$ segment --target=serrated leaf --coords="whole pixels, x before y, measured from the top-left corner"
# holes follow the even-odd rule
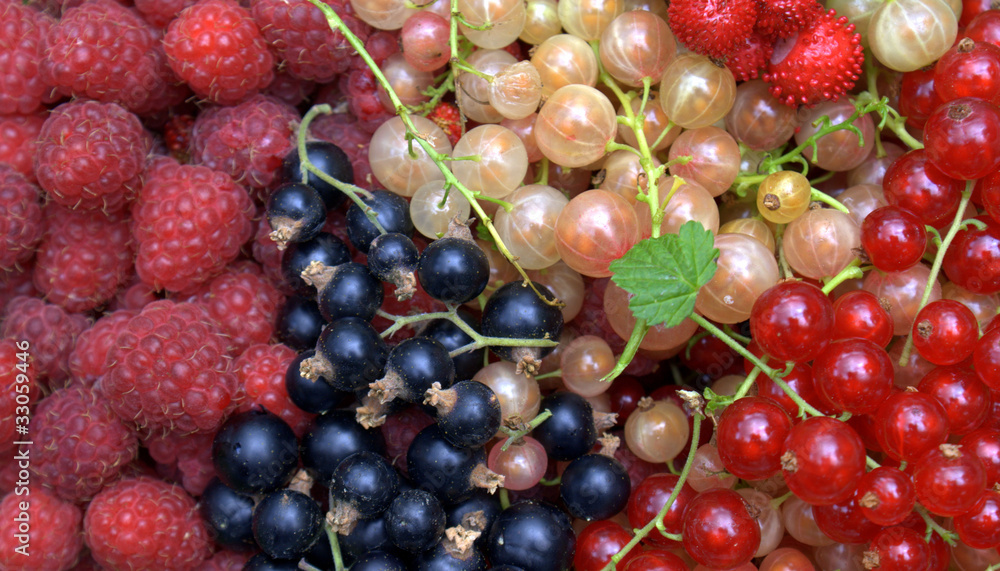
[[[689,221],[682,226],[677,234],[669,234],[639,242],[622,257],[610,264],[614,282],[632,295],[629,306],[637,318],[645,319],[650,326],[661,324],[671,327],[678,325],[693,312],[696,297],[700,288],[710,281],[716,270],[716,258],[719,252],[714,247],[714,236],[697,221]]]

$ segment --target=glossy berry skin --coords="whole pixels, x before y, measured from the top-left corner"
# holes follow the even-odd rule
[[[450,352],[472,343],[473,339],[450,320],[438,319],[429,322],[418,335],[433,338],[439,342]],[[452,357],[455,368],[456,380],[470,380],[482,367],[485,352],[485,348],[481,348]],[[480,331],[479,320],[466,310],[458,309],[458,316],[474,330]]]
[[[282,258],[282,276],[286,283],[302,296],[311,297],[315,294],[315,289],[302,279],[301,274],[312,262],[320,262],[325,266],[334,267],[351,261],[350,251],[344,243],[334,235],[325,232],[308,241],[293,244],[287,249]]]
[[[985,334],[979,341],[973,353],[974,368],[981,381],[995,391],[1000,391],[1000,329],[995,329]]]
[[[297,560],[276,560],[269,557],[264,553],[258,553],[247,562],[243,568],[243,571],[296,571],[299,569]]]
[[[974,97],[963,97],[944,104],[931,113],[924,127],[924,141],[928,159],[946,175],[956,179],[971,180],[982,178],[1000,167],[1000,109],[988,102]]]
[[[463,559],[452,555],[453,549],[446,540],[437,543],[430,549],[418,555],[415,568],[419,571],[487,571],[489,567],[487,560],[480,550],[474,547],[469,549]]]
[[[680,477],[667,473],[658,473],[647,477],[635,488],[628,502],[627,513],[630,525],[635,528],[640,528],[648,524],[661,510],[677,485]],[[689,504],[698,494],[691,486],[685,483],[663,518],[664,528],[668,533],[681,534],[683,526],[683,515]],[[647,541],[655,545],[666,547],[673,547],[679,545],[673,540],[667,538],[654,529],[647,537]]]
[[[455,381],[454,364],[444,346],[430,337],[415,337],[403,341],[391,349],[386,365],[386,377],[379,382],[377,387],[373,386],[373,395],[378,395],[384,403],[397,398],[414,403],[422,403],[428,390],[437,382],[442,389],[449,389]],[[392,386],[389,386],[390,377]]]
[[[751,480],[761,480],[769,478],[779,471],[781,467],[780,459],[785,441],[791,429],[792,423],[787,413],[776,403],[764,397],[746,397],[737,400],[726,408],[719,419],[716,434],[716,440],[719,454],[728,472],[742,479]]]
[[[377,237],[370,244],[367,261],[369,269],[374,276],[385,282],[398,283],[399,276],[404,276],[416,271],[419,256],[419,252],[413,242],[408,236],[398,233],[388,233]]]
[[[278,315],[275,331],[279,340],[293,349],[299,351],[314,349],[325,322],[315,301],[298,295],[288,296]]]
[[[365,554],[357,558],[351,568],[353,571],[408,571],[408,567],[400,557],[391,553],[386,551],[377,550]]]
[[[912,474],[918,501],[932,513],[946,517],[957,516],[971,509],[982,493],[986,484],[986,471],[981,461],[976,455],[964,452],[959,448],[949,445],[941,445],[941,447],[929,450],[914,464]]]
[[[321,357],[329,363],[331,375],[322,377],[334,387],[341,391],[350,392],[363,388],[380,377],[384,369],[389,350],[386,344],[369,323],[355,317],[346,317],[325,326],[316,345],[317,357]]]
[[[418,261],[417,274],[420,284],[429,295],[435,299],[448,303],[460,304],[474,299],[482,293],[489,281],[490,266],[486,255],[473,241],[452,237],[445,237],[433,242],[422,252]]]
[[[601,571],[612,559],[632,538],[632,534],[614,521],[595,521],[583,528],[577,539],[578,543],[573,559],[573,568],[579,571]],[[637,549],[633,549],[616,565],[616,569],[623,569],[642,552]]]
[[[483,334],[490,337],[558,340],[563,328],[563,316],[559,307],[545,303],[531,287],[527,287],[523,281],[515,281],[499,287],[487,301],[483,313],[481,325]],[[490,349],[504,360],[516,363],[532,359],[539,361],[553,351],[553,347],[532,348],[528,347],[506,347],[494,346]],[[551,302],[556,299],[546,286],[534,284],[540,294]]]
[[[886,347],[893,337],[894,323],[891,315],[880,303],[876,295],[864,290],[855,290],[841,295],[834,303],[834,322],[833,339],[863,338],[873,342],[880,347]]]
[[[562,474],[560,488],[560,497],[572,517],[590,521],[608,519],[624,509],[627,504],[631,490],[629,475],[621,462],[614,458],[595,453],[581,456],[571,462]]]
[[[882,527],[866,519],[856,496],[836,504],[820,506],[813,506],[812,511],[817,527],[828,537],[839,543],[864,543],[871,540]]]
[[[394,468],[381,455],[368,451],[361,451],[348,457],[340,463],[334,472],[330,481],[330,492],[332,501],[352,504],[361,518],[371,518],[380,514],[388,508],[396,496],[399,485],[399,477]]]
[[[300,492],[291,490],[278,490],[267,495],[254,507],[253,526],[254,538],[264,553],[275,559],[296,559],[302,556],[319,538],[322,532],[323,514],[318,503],[310,497]]]
[[[397,233],[409,236],[413,235],[414,227],[409,212],[409,204],[406,199],[392,192],[384,190],[374,190],[371,198],[363,197],[362,201],[370,207],[376,214],[377,219],[387,233]],[[347,230],[350,241],[358,250],[367,254],[373,240],[381,234],[377,227],[370,221],[364,211],[355,202],[347,211]]]
[[[930,569],[931,549],[919,532],[900,526],[895,526],[881,530],[873,539],[866,554],[871,553],[870,558],[877,558],[878,564],[877,569],[888,571],[901,571],[921,569]]]
[[[308,141],[306,145],[306,155],[310,163],[318,169],[336,180],[350,184],[354,184],[354,174],[350,160],[346,153],[334,144],[323,141]],[[308,174],[304,183],[316,190],[322,198],[328,210],[335,209],[346,199],[345,195],[333,186],[323,181],[313,173],[303,173],[302,166],[297,149],[293,149],[284,159],[282,165],[282,181],[287,182],[303,183],[303,174]]]
[[[281,418],[263,409],[235,414],[225,423],[215,436],[212,448],[212,457],[216,472],[222,482],[233,490],[245,494],[256,494],[269,492],[285,485],[292,476],[298,464],[298,447],[294,432]]]
[[[292,403],[300,409],[308,413],[319,414],[332,410],[343,404],[347,404],[349,395],[334,388],[327,383],[318,383],[305,378],[300,374],[301,362],[315,355],[315,349],[310,349],[301,353],[290,363],[285,376],[285,388]]]
[[[329,282],[318,292],[318,305],[323,318],[331,322],[344,317],[356,317],[366,321],[372,321],[384,298],[383,285],[369,270],[365,265],[352,262],[347,262],[333,269]]]
[[[750,321],[751,335],[767,355],[783,361],[805,362],[811,360],[822,351],[830,340],[834,321],[832,304],[819,288],[801,281],[789,281],[777,284],[764,292],[753,305]]]
[[[455,401],[444,406],[438,405],[437,423],[445,436],[452,444],[465,448],[474,448],[483,446],[492,439],[500,427],[502,414],[499,400],[493,390],[486,385],[477,381],[470,380],[457,383],[451,387]]]
[[[930,162],[926,150],[918,149],[906,153],[889,166],[883,179],[883,187],[885,198],[889,204],[903,208],[913,213],[924,223],[940,229],[950,222],[956,211],[965,185],[962,181],[948,176]]]
[[[531,571],[564,571],[570,567],[574,554],[576,539],[569,517],[554,506],[531,500],[518,502],[502,512],[489,531],[486,554],[495,569],[504,564]]]
[[[487,533],[476,539],[475,544],[480,550],[485,548],[489,530],[494,522],[501,512],[502,508],[497,494],[491,494],[486,490],[476,490],[467,500],[446,507],[447,518],[446,527],[454,527],[461,524],[464,518],[468,515],[478,511],[482,512],[483,521],[485,521],[485,529]]]
[[[353,531],[346,535],[340,535],[338,539],[342,553],[346,561],[353,561],[370,551],[381,550],[389,550],[397,553],[390,542],[386,528],[386,512],[377,517],[358,521]],[[332,553],[322,553],[321,555],[332,562]],[[327,552],[331,551],[329,544],[323,546]],[[319,557],[314,564],[319,565]]]
[[[917,386],[918,390],[933,397],[942,405],[947,416],[950,434],[964,435],[973,431],[983,424],[990,412],[992,397],[989,388],[980,381],[975,372],[959,365],[938,367],[927,373]]]
[[[914,485],[909,475],[895,468],[885,466],[881,466],[865,474],[859,482],[856,496],[859,500],[859,504],[862,512],[868,520],[876,524],[886,526],[897,525],[906,519],[912,512],[916,500]]]
[[[884,206],[873,211],[866,216],[861,227],[861,244],[873,265],[880,270],[887,272],[904,270],[920,262],[926,248],[927,236],[923,223],[915,214],[896,206]]]
[[[1000,292],[1000,224],[987,216],[980,216],[975,218],[984,223],[987,228],[979,230],[972,226],[959,231],[952,243],[942,265],[943,270],[948,279],[970,292],[990,295]]]
[[[935,89],[935,74],[933,68],[925,68],[904,73],[900,85],[899,111],[906,119],[906,125],[915,128],[922,128],[927,118],[942,102]]]
[[[876,435],[881,448],[891,458],[902,461],[913,462],[929,450],[945,442],[949,432],[948,418],[944,408],[933,396],[924,393],[907,391],[894,394],[885,401],[874,415],[876,423]]]
[[[624,571],[688,571],[689,568],[685,561],[671,551],[660,549],[650,549],[640,553],[629,560],[628,564],[624,567]]]
[[[829,505],[844,501],[851,497],[855,490],[859,479],[865,473],[865,447],[859,436],[849,425],[829,417],[814,417],[805,420],[793,427],[785,443],[785,452],[782,457],[782,467],[786,482],[792,492],[806,502],[815,505]]]
[[[964,436],[959,443],[964,452],[977,456],[983,464],[987,477],[987,486],[991,487],[1000,482],[1000,429],[992,428],[980,428]]]
[[[223,484],[216,477],[206,487],[199,502],[200,512],[213,540],[221,546],[236,550],[246,550],[254,547],[252,524],[254,501],[251,496],[241,494]]]
[[[319,482],[329,482],[337,468],[345,459],[358,452],[370,452],[382,455],[385,451],[385,443],[381,431],[363,428],[355,419],[355,414],[349,410],[334,410],[316,417],[301,441],[300,450],[303,467],[311,471]]]
[[[1000,104],[1000,47],[988,42],[977,42],[969,38],[963,38],[935,63],[934,90],[943,103],[966,97],[974,97],[986,100],[995,105]]]
[[[455,503],[465,500],[473,494],[475,487],[472,481],[473,471],[479,465],[485,466],[487,459],[485,449],[481,448],[475,449],[459,448],[450,443],[436,424],[432,424],[421,431],[412,441],[407,451],[407,473],[415,486],[433,493],[445,503]]]
[[[986,549],[1000,546],[1000,493],[995,490],[986,490],[977,502],[969,511],[954,518],[955,529],[963,543],[977,549]]]
[[[268,199],[266,214],[269,226],[272,230],[279,233],[281,228],[287,228],[288,233],[281,235],[285,242],[300,242],[312,239],[320,233],[326,221],[327,210],[322,198],[316,190],[301,183],[284,183],[272,192]]]
[[[758,548],[761,540],[760,528],[742,497],[733,490],[716,488],[704,491],[691,501],[685,512],[683,520],[683,545],[686,552],[699,563],[708,567],[724,569],[732,568],[749,562]]]
[[[406,490],[399,494],[393,501],[386,513],[386,530],[393,545],[404,551],[416,554],[427,550],[434,546],[442,537],[445,527],[446,516],[441,504],[433,494],[423,490]]]
[[[891,359],[883,348],[866,339],[855,338],[836,341],[828,345],[816,358],[813,363],[813,380],[818,391],[830,402],[841,410],[855,414],[865,414],[875,411],[878,407],[889,395],[893,387],[894,371]]]
[[[572,460],[590,451],[596,441],[597,437],[591,404],[582,397],[574,393],[558,392],[545,397],[540,404],[540,410],[549,410],[553,415],[532,431],[532,436],[541,443],[552,460],[567,461]]]
[[[960,362],[972,354],[979,337],[979,328],[977,319],[970,309],[960,302],[952,300],[943,299],[929,303],[920,310],[914,320],[912,336],[914,347],[925,360],[937,365],[952,365]]]

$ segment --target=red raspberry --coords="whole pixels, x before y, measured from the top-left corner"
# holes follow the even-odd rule
[[[145,22],[137,13],[111,0],[91,0],[67,11],[49,33],[46,59],[41,63],[42,78],[50,85],[58,87],[68,95],[83,96],[103,102],[115,102],[139,115],[165,109],[184,100],[187,92],[176,80],[169,67],[160,42],[160,32]]]
[[[178,292],[193,288],[221,272],[223,268],[239,254],[241,245],[249,239],[252,229],[253,204],[247,192],[227,175],[202,166],[180,165],[171,159],[159,158],[152,162],[147,172],[145,184],[132,207],[133,234],[137,242],[136,270],[141,280],[155,288]]]
[[[59,305],[72,312],[84,312],[105,304],[133,274],[133,252],[129,221],[124,212],[106,214],[100,211],[70,210],[51,203],[45,210],[46,232],[37,254],[33,277],[36,288],[51,302]]]
[[[271,229],[265,218],[261,218],[255,222],[257,227],[251,246],[253,259],[258,262],[262,269],[264,277],[277,289],[284,294],[288,295],[292,293],[291,288],[285,283],[282,273],[281,267],[284,251],[277,248],[277,244],[270,238]]]
[[[252,7],[253,17],[273,51],[291,76],[306,80],[324,83],[330,82],[339,74],[346,72],[350,67],[351,59],[356,53],[341,33],[331,29],[322,12],[307,0],[257,0]],[[373,30],[355,16],[349,2],[333,1],[328,3],[338,14],[350,30],[365,43]]]
[[[312,94],[316,90],[317,84],[313,82],[296,78],[288,74],[287,71],[279,71],[275,74],[275,78],[265,91],[265,94],[285,103],[292,106],[297,106],[309,99]]]
[[[103,104],[95,101],[75,101],[58,106],[44,123],[39,139],[35,160],[35,169],[40,185],[56,203],[72,208],[97,209],[108,211],[120,210],[133,198],[142,184],[141,175],[152,145],[152,138],[143,128],[137,117],[119,105],[112,103]]]
[[[755,28],[761,35],[768,39],[787,38],[808,25],[818,16],[823,13],[823,5],[813,0],[757,0],[758,13]]]
[[[18,1],[6,0],[0,6],[0,114],[25,114],[33,112],[41,106],[50,87],[41,76],[39,66],[45,54],[47,35],[54,22],[52,18],[31,6]]]
[[[121,470],[135,458],[138,451],[138,440],[134,432],[122,422],[109,405],[94,389],[77,386],[56,391],[41,401],[34,414],[31,426],[33,440],[37,450],[33,455],[31,469],[38,477],[40,482],[51,488],[61,497],[69,501],[80,502],[88,500],[120,475]]]
[[[171,21],[182,11],[191,5],[195,4],[196,0],[135,0],[135,8],[143,17],[145,21],[158,28],[166,28]]]
[[[227,271],[209,281],[184,300],[201,304],[207,309],[210,316],[220,324],[224,333],[229,336],[233,354],[238,355],[252,345],[270,342],[274,334],[274,326],[281,307],[284,303],[284,296],[262,276],[259,267],[255,273],[231,267]]]
[[[434,423],[433,419],[418,406],[411,406],[401,411],[388,416],[380,428],[386,444],[386,456],[399,471],[406,476],[407,464],[406,457],[409,446],[418,433],[424,428]]]
[[[39,380],[48,380],[51,388],[68,378],[68,357],[80,333],[90,326],[89,320],[82,315],[69,313],[57,305],[49,304],[38,298],[15,297],[7,305],[4,316],[0,321],[0,337],[11,338],[20,341],[27,341],[30,345],[29,351],[35,360],[33,365],[36,369]]]
[[[31,487],[30,496],[8,493],[0,503],[0,569],[7,571],[64,571],[74,568],[83,548],[83,538],[81,534],[81,522],[83,517],[80,508],[57,497],[43,488]],[[21,545],[18,540],[20,522],[15,520],[22,512],[22,501],[28,504],[27,514],[30,519],[29,544],[26,548],[28,556],[15,550]]]
[[[861,72],[864,57],[860,34],[855,33],[855,27],[846,17],[836,18],[836,10],[831,10],[819,15],[806,27],[787,39],[781,40],[776,44],[764,80],[771,84],[770,92],[783,103],[790,106],[801,104],[810,105],[828,100],[835,101],[852,89]]]
[[[206,561],[200,571],[242,571],[242,570],[251,557],[251,553],[247,552],[236,552],[228,550],[223,550],[215,553],[210,560]]]
[[[265,88],[272,81],[274,62],[260,31],[247,10],[231,0],[199,0],[196,4],[184,10],[170,24],[163,42],[172,69],[200,96],[220,104],[231,105],[241,101]]]
[[[212,445],[215,435],[213,431],[205,433],[183,434],[174,433],[152,436],[143,441],[154,460],[164,468],[175,471],[185,490],[195,496],[200,496],[215,475],[214,465],[212,459]]]
[[[231,370],[228,339],[200,305],[162,300],[148,305],[131,320],[116,340],[106,359],[107,372],[98,384],[99,390],[123,420],[132,422],[146,434],[166,433],[172,430],[184,433],[215,430],[235,406],[242,393]]]
[[[737,49],[752,33],[757,14],[756,0],[672,0],[668,9],[670,27],[680,42],[696,53],[717,58],[723,58]]]
[[[38,293],[34,287],[32,279],[34,260],[32,259],[27,262],[23,262],[20,270],[16,269],[7,271],[0,271],[0,312],[1,314],[13,298],[24,296],[29,297],[36,297]]]
[[[190,115],[174,115],[169,119],[164,127],[163,137],[165,146],[171,157],[175,158],[178,162],[185,163],[189,162],[189,149],[191,141],[191,132],[193,128],[195,119]]]
[[[234,369],[238,378],[246,393],[247,399],[240,405],[240,411],[246,411],[256,406],[262,406],[288,423],[299,438],[303,437],[315,415],[307,413],[298,408],[289,398],[285,384],[285,374],[290,364],[297,355],[295,351],[282,344],[271,345],[259,344],[249,348],[235,361]]]
[[[17,462],[7,462],[0,465],[0,493],[5,495],[11,492],[17,487],[18,475],[20,469]]]
[[[106,371],[104,365],[107,356],[119,334],[124,330],[131,318],[138,314],[138,310],[120,309],[104,315],[94,323],[92,327],[81,333],[69,357],[68,364],[73,383],[89,387],[94,385],[98,379],[102,377]]]
[[[180,488],[152,478],[141,477],[121,481],[107,488],[95,497],[88,507],[84,519],[84,537],[96,561],[105,568],[127,570],[185,571],[199,568],[211,556],[211,542],[195,501]]]
[[[452,145],[454,146],[462,136],[462,124],[460,112],[455,104],[447,102],[440,102],[427,116],[444,131]]]
[[[355,69],[345,76],[346,80],[346,89],[350,110],[358,119],[358,127],[369,133],[374,133],[380,125],[395,115],[391,112],[385,109],[378,95],[378,84],[371,70],[366,68],[364,69]]]
[[[725,63],[732,73],[737,81],[745,81],[757,78],[761,70],[765,69],[773,52],[773,46],[771,42],[763,37],[760,33],[755,31],[739,48],[727,57]]]
[[[36,400],[38,391],[35,381],[35,369],[29,353],[19,349],[14,339],[0,339],[0,389],[0,426],[0,453],[4,453],[13,447],[13,442],[20,439],[15,436],[16,416],[28,417],[24,409],[18,410],[19,406],[31,406]]]
[[[33,182],[37,183],[34,172],[33,161],[37,140],[46,116],[38,112],[38,114],[0,116],[0,163],[6,163],[24,175]]]
[[[43,235],[42,210],[40,202],[41,190],[11,166],[0,163],[0,236],[4,237],[0,245],[0,273],[12,270],[21,263],[31,259]]]
[[[279,178],[283,158],[297,146],[295,137],[301,117],[294,107],[263,95],[255,95],[244,103],[231,107],[215,107],[202,112],[196,119],[191,132],[190,151],[192,164],[200,164],[229,175],[237,182],[257,192],[263,203],[266,196],[265,189],[272,187]]]
[[[151,286],[142,282],[135,275],[129,285],[119,290],[116,295],[108,304],[107,311],[116,311],[121,309],[140,310],[147,305],[162,298],[155,289]]]
[[[350,112],[318,116],[310,125],[310,134],[316,138],[336,144],[346,153],[351,162],[355,180],[359,184],[365,188],[373,190],[384,188],[373,175],[369,161],[368,154],[371,138],[371,134],[360,128],[356,119]]]

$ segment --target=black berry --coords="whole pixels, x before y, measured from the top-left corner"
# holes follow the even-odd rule
[[[287,423],[279,417],[263,409],[255,409],[234,415],[219,430],[214,439],[212,449],[213,463],[221,482],[240,493],[249,494],[265,493],[281,487],[289,481],[298,465],[298,447],[295,435]]]
[[[331,143],[323,141],[311,141],[306,143],[306,155],[310,163],[318,169],[332,178],[346,183],[353,184],[354,180],[353,168],[349,158],[343,150]],[[285,158],[282,165],[282,177],[285,182],[303,183],[303,174],[307,174],[306,183],[318,192],[329,210],[336,209],[347,197],[334,186],[324,181],[314,173],[303,173],[302,166],[297,149],[293,149]]]

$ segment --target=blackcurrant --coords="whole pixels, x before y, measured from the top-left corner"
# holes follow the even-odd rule
[[[286,183],[275,189],[269,197],[266,212],[267,221],[272,231],[270,237],[277,244],[279,249],[285,249],[289,243],[307,241],[318,235],[326,222],[327,210],[322,198],[316,190],[309,186],[299,183]]]
[[[490,270],[489,261],[486,255],[473,240],[469,239],[447,236],[431,243],[422,252],[418,261],[417,272],[418,279],[423,288],[431,297],[447,303],[462,304],[474,299],[484,291],[489,280]]]
[[[474,541],[481,550],[485,547],[488,532],[495,520],[502,510],[500,502],[496,495],[488,493],[486,490],[478,489],[469,498],[447,508],[446,528],[455,527],[460,525],[468,530],[481,532],[480,536]]]
[[[367,451],[381,455],[385,453],[385,443],[381,431],[365,429],[356,422],[354,413],[348,410],[334,410],[317,416],[302,439],[301,446],[301,455],[303,466],[313,472],[319,482],[329,482],[340,463],[357,452]]]
[[[299,571],[298,560],[290,559],[273,559],[269,557],[264,553],[258,553],[247,562],[242,569],[244,571]]]
[[[408,474],[414,485],[435,494],[445,503],[454,503],[462,501],[470,497],[477,487],[487,488],[492,490],[502,483],[502,478],[486,467],[486,453],[483,448],[473,449],[456,447],[447,440],[438,426],[434,424],[423,429],[412,441],[407,452],[407,462]]]
[[[287,298],[277,318],[276,333],[280,341],[297,351],[302,351],[315,348],[319,336],[326,322],[323,318],[315,301],[305,297],[294,295]]]
[[[425,402],[438,410],[437,423],[445,437],[456,446],[467,448],[481,447],[491,440],[500,428],[501,420],[501,409],[499,400],[491,388],[477,381],[461,381],[448,389],[440,389],[435,386],[428,391]]]
[[[568,392],[558,392],[545,397],[540,404],[540,410],[548,410],[553,414],[532,431],[532,437],[540,442],[552,460],[567,461],[572,460],[589,452],[596,442],[597,436],[591,404],[581,396]]]
[[[398,233],[407,236],[413,235],[414,227],[409,212],[409,202],[404,198],[392,192],[384,190],[374,190],[370,198],[362,197],[362,201],[370,207],[376,214],[376,218],[387,233]],[[373,224],[361,207],[354,203],[347,211],[347,226],[348,236],[352,244],[361,252],[368,253],[373,240],[381,234],[377,227]]]
[[[367,553],[357,558],[351,568],[351,571],[409,571],[408,567],[400,557],[383,550],[375,550]]]
[[[255,500],[251,496],[242,494],[226,486],[217,478],[213,478],[204,491],[199,502],[200,513],[214,541],[220,545],[235,550],[249,550],[255,547],[252,529],[252,520]]]
[[[349,249],[339,238],[329,233],[322,232],[313,239],[303,242],[292,244],[286,251],[282,259],[282,273],[284,281],[298,294],[311,298],[315,293],[315,289],[302,279],[301,273],[313,262],[318,262],[326,266],[333,267],[352,261]]]
[[[353,167],[347,154],[334,144],[323,141],[308,141],[306,145],[306,155],[310,163],[322,172],[334,179],[350,184],[354,183]],[[303,183],[303,174],[308,174],[305,183],[314,188],[320,195],[329,210],[334,209],[344,201],[346,196],[334,186],[324,181],[318,176],[312,172],[304,173],[297,149],[293,149],[284,159],[282,165],[282,179],[286,182]]]
[[[300,354],[290,363],[285,376],[285,387],[291,401],[299,408],[306,412],[317,414],[328,411],[348,402],[350,395],[334,388],[328,383],[320,381],[307,379],[301,376],[300,369],[302,361],[315,356],[315,350],[311,349]]]
[[[323,514],[319,504],[312,498],[298,491],[285,489],[272,492],[264,497],[255,507],[253,517],[253,533],[257,543],[263,552],[276,559],[292,559],[299,558],[306,553],[322,534]]]
[[[631,490],[630,477],[622,463],[613,457],[595,453],[579,456],[569,464],[561,476],[560,497],[573,517],[590,521],[608,519],[626,508]]]
[[[431,548],[442,538],[445,527],[445,513],[438,499],[432,493],[422,490],[416,489],[403,492],[395,498],[386,513],[386,529],[392,543],[401,550],[416,554]]]
[[[317,300],[320,311],[324,319],[331,322],[344,317],[357,317],[365,321],[371,321],[383,301],[383,285],[369,270],[365,265],[353,262],[348,262],[334,267],[317,264],[310,265],[305,272],[306,280],[317,289]]]
[[[493,566],[510,565],[524,570],[539,571],[563,571],[571,567],[576,540],[570,520],[556,508],[531,500],[524,500],[514,504],[500,514],[490,530],[486,554]]]
[[[398,398],[407,402],[420,403],[424,400],[426,391],[435,383],[439,383],[441,388],[449,388],[454,382],[455,377],[454,364],[448,352],[439,342],[427,337],[414,337],[401,342],[390,351],[385,367],[385,376],[371,385],[370,395],[385,403]]]
[[[363,451],[354,454],[343,460],[334,472],[330,483],[331,511],[334,515],[334,524],[344,533],[351,533],[358,520],[377,516],[387,509],[397,494],[399,483],[399,476],[385,458],[373,452]]]
[[[301,374],[308,379],[322,377],[334,387],[345,392],[352,392],[366,387],[380,377],[383,373],[389,350],[385,342],[368,322],[355,317],[347,317],[328,324],[323,330],[317,342],[316,353],[312,358],[304,360],[300,368]]]
[[[376,278],[395,285],[397,299],[402,300],[409,299],[415,292],[415,273],[419,256],[418,250],[411,239],[407,236],[399,233],[387,233],[377,237],[372,241],[368,254],[367,261],[369,269]]]
[[[382,550],[389,551],[395,554],[397,550],[391,544],[386,527],[386,512],[373,518],[359,520],[354,529],[350,534],[339,536],[339,544],[346,563],[352,562],[366,553],[376,550]]]
[[[473,546],[468,547],[459,555],[458,550],[446,540],[436,544],[430,549],[421,554],[416,561],[415,571],[485,571],[489,568],[486,559],[479,549]]]
[[[433,338],[439,342],[450,352],[471,344],[474,340],[457,325],[448,319],[438,319],[429,322],[418,335]],[[452,358],[455,367],[457,380],[469,380],[483,367],[485,348],[481,348],[459,354]],[[479,331],[479,322],[477,318],[465,309],[459,309],[457,313],[460,318],[474,330]]]
[[[232,416],[220,429],[213,440],[212,453],[214,467],[222,483],[240,493],[253,494],[269,492],[283,486],[289,481],[298,465],[298,446],[294,432],[284,420],[264,409],[255,409]]]
[[[523,281],[516,281],[504,285],[497,289],[487,301],[483,311],[481,326],[483,334],[490,337],[507,338],[558,340],[563,328],[563,316],[559,307],[550,303],[555,301],[555,296],[543,285],[535,283],[538,294]],[[510,347],[494,346],[490,349],[504,360],[517,364],[533,375],[540,365],[540,360],[553,351],[554,347]],[[545,299],[539,298],[540,293]]]

